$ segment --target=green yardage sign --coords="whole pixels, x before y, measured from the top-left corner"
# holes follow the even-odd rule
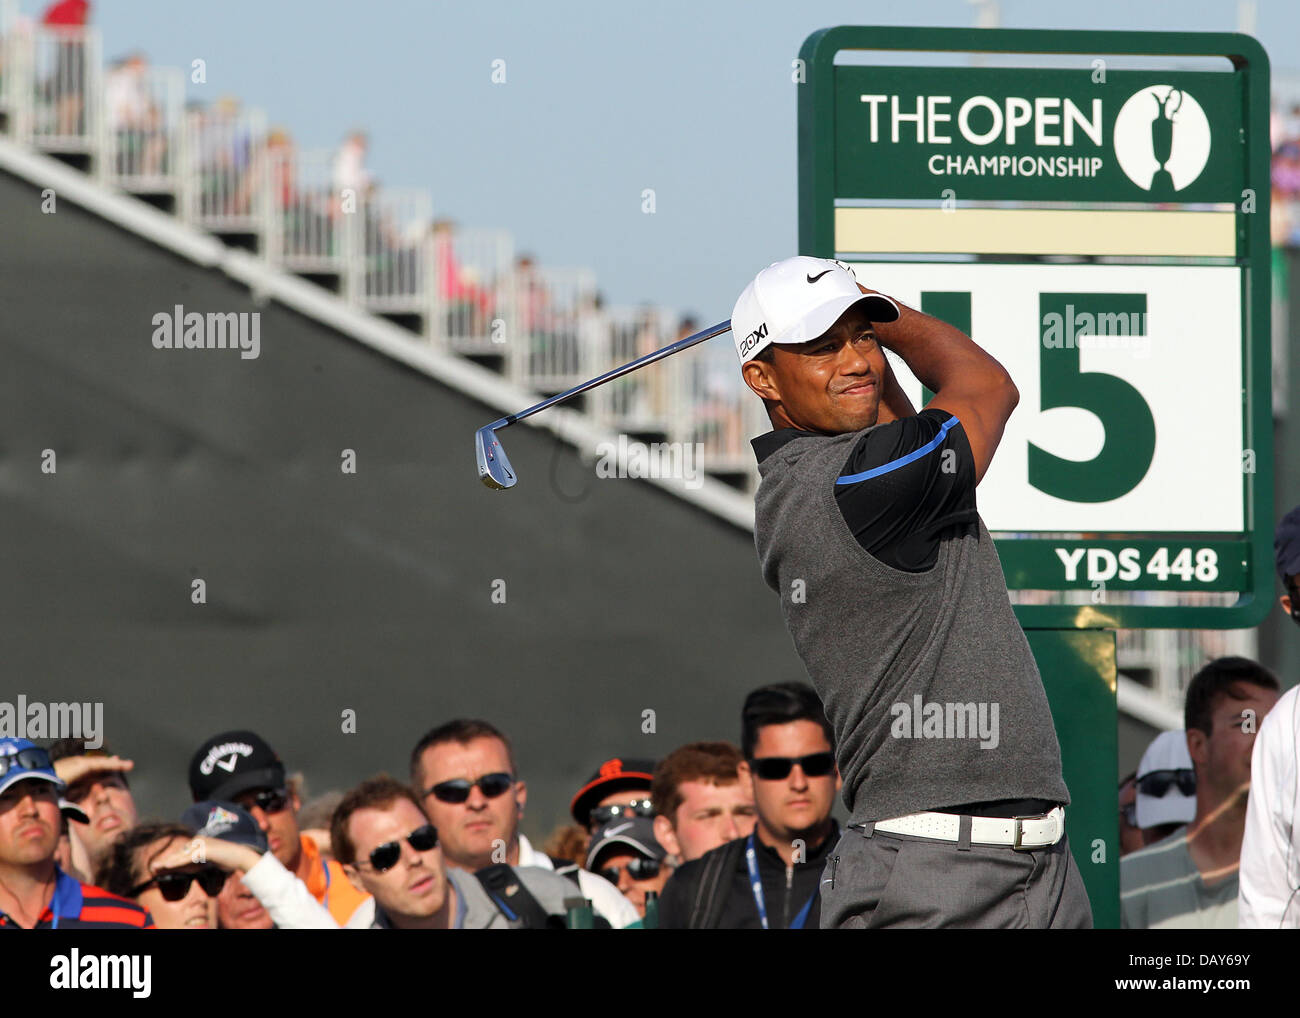
[[[1259,43],[1240,35],[836,28],[812,35],[802,50],[807,80],[799,86],[800,251],[849,261],[863,282],[966,330],[1010,370],[1022,398],[978,497],[1013,590],[1078,591],[1071,604],[1017,605],[1022,624],[1051,627],[1245,627],[1259,623],[1271,601],[1271,452],[1268,193],[1268,63]],[[1079,68],[891,66],[890,51],[1077,55]],[[1223,72],[1168,68],[1108,70],[1107,60],[1117,57],[1227,56]],[[1190,608],[1141,603],[1116,591],[1236,592],[1236,602]],[[835,63],[844,51],[872,51],[872,65]],[[915,402],[930,397],[895,359]]]

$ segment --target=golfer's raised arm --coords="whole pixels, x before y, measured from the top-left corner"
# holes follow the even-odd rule
[[[957,328],[898,302],[902,314],[895,323],[878,323],[875,327],[880,344],[900,355],[918,380],[937,394],[927,406],[948,411],[960,420],[971,447],[976,467],[976,484],[982,479],[1001,439],[1006,423],[1019,400],[1018,390],[1002,365]]]

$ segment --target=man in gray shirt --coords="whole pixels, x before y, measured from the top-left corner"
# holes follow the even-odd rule
[[[756,496],[755,538],[765,580],[779,595],[787,628],[826,708],[852,822],[828,861],[822,884],[821,926],[859,928],[899,926],[1089,927],[1092,911],[1064,835],[1064,806],[1069,802],[1051,715],[1036,664],[1009,601],[999,559],[975,506],[975,488],[987,469],[1019,394],[1004,368],[956,328],[860,287],[846,265],[798,256],[769,266],[744,290],[732,314],[732,328],[746,383],[764,402],[774,430],[753,441],[763,478]],[[896,352],[936,397],[916,414],[884,358],[883,347]]]
[[[1280,683],[1268,669],[1246,658],[1230,657],[1213,660],[1195,675],[1188,687],[1185,705],[1186,741],[1194,769],[1196,812],[1191,822],[1159,841],[1120,860],[1122,928],[1238,928],[1239,861],[1246,823],[1255,733],[1278,699]],[[1163,797],[1184,775],[1172,770],[1157,770],[1140,778],[1139,793]]]

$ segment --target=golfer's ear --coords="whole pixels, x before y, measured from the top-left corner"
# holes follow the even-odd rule
[[[780,395],[769,365],[761,361],[754,360],[745,363],[742,368],[742,376],[747,386],[761,398],[766,400],[779,401]]]

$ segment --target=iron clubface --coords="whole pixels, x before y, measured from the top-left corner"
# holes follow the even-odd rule
[[[512,488],[517,482],[517,478],[496,433],[495,429],[505,423],[504,419],[477,430],[475,437],[476,457],[479,477],[486,486],[497,490]]]

